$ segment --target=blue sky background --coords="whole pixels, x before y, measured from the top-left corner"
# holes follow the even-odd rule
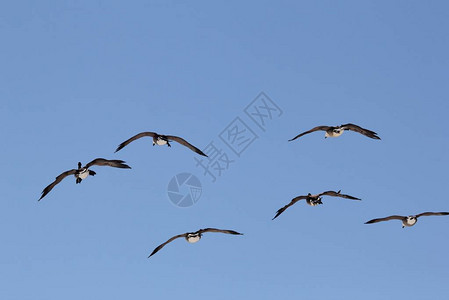
[[[309,1],[158,1],[9,1],[0,3],[0,132],[2,138],[0,232],[0,299],[246,299],[446,299],[449,291],[448,231],[449,217],[423,217],[415,227],[402,229],[399,220],[364,226],[368,219],[396,214],[413,214],[425,211],[449,211],[447,194],[449,141],[447,135],[449,48],[449,5],[443,1]],[[194,153],[175,143],[172,148],[152,147],[150,139],[137,141],[115,154],[116,145],[142,130],[179,135],[201,148],[218,139],[219,134],[238,115],[260,136],[213,184],[195,165]],[[97,175],[76,186],[74,177],[67,178],[38,203],[40,192],[62,172],[98,157],[125,160],[133,170],[95,167]],[[197,204],[189,208],[177,208],[167,198],[167,183],[179,172],[193,172],[203,183],[203,195]],[[284,112],[270,122],[264,133],[242,111],[263,90]],[[325,140],[323,132],[311,134],[291,143],[286,140],[317,125],[337,125],[350,122],[378,132],[381,142],[350,132],[339,138]],[[311,207],[299,202],[272,222],[275,211],[298,195],[335,189],[364,199],[360,202],[327,197],[321,207]],[[170,236],[207,227],[227,228],[244,232],[244,237],[208,233],[194,246],[178,239],[148,260],[147,255]]]

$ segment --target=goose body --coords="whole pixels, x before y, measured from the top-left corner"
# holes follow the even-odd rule
[[[305,198],[307,204],[311,206],[316,206],[322,204],[323,204],[321,200],[323,199],[318,195],[311,195],[310,192],[307,196],[306,200]]]
[[[330,129],[325,131],[325,138],[332,137],[338,137],[342,135],[344,131],[344,129],[338,128],[333,128],[333,127]]]
[[[89,169],[85,168],[82,169],[82,170],[75,174],[76,179],[77,178],[80,178],[82,180],[86,179],[89,175]]]
[[[199,241],[201,239],[202,235],[201,233],[192,233],[190,234],[189,234],[185,237],[187,241],[187,242],[191,243],[195,243]]]
[[[417,220],[416,216],[406,216],[408,217],[402,220],[403,227],[408,226],[406,227],[410,227],[416,224]]]
[[[158,137],[153,137],[153,146],[156,145],[162,146],[165,145],[169,145],[167,146],[171,147],[168,142],[169,141],[161,136],[156,136]]]

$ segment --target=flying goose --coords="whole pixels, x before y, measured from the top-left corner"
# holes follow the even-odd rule
[[[97,173],[89,169],[93,165],[103,166],[107,166],[119,168],[124,168],[131,169],[128,165],[124,164],[125,162],[121,160],[109,160],[101,158],[97,158],[86,164],[83,168],[81,162],[78,162],[78,168],[63,172],[63,173],[56,177],[55,181],[53,182],[44,189],[41,196],[38,201],[39,201],[44,197],[59,183],[66,177],[70,175],[74,175],[76,179],[76,184],[81,183],[82,180],[86,178],[90,175],[93,176]]]
[[[187,242],[191,243],[195,243],[199,241],[201,238],[203,233],[208,232],[217,232],[236,235],[241,235],[243,234],[232,230],[226,230],[211,228],[207,228],[205,229],[201,229],[195,232],[191,232],[177,235],[171,238],[164,243],[155,248],[152,253],[148,256],[148,258],[155,254],[167,244],[178,238],[183,237],[185,238]]]
[[[308,131],[304,132],[289,140],[290,141],[292,141],[304,135],[320,130],[325,131],[325,138],[330,137],[337,137],[343,134],[344,131],[347,130],[354,131],[373,139],[379,139],[380,141],[380,137],[378,137],[376,132],[366,129],[350,123],[338,126],[319,126],[315,127]]]
[[[402,221],[402,228],[407,227],[405,226],[409,227],[415,225],[419,217],[424,216],[434,216],[445,215],[449,215],[449,212],[426,212],[415,215],[406,216],[394,215],[382,218],[373,219],[369,221],[365,222],[365,224],[370,224],[379,222],[392,220],[396,219]]]
[[[320,196],[329,196],[338,197],[355,200],[361,200],[361,199],[348,195],[340,193],[341,189],[337,192],[333,191],[328,191],[318,194],[313,195],[309,193],[307,194],[309,195],[295,197],[295,198],[291,200],[291,202],[278,210],[272,220],[276,218],[281,214],[288,208],[300,200],[305,199],[307,204],[313,206],[320,205],[318,204],[323,204],[321,200],[323,198]]]
[[[168,135],[160,135],[154,132],[143,132],[138,134],[137,134],[129,139],[120,144],[115,151],[116,152],[120,150],[126,146],[133,141],[145,136],[147,136],[152,137],[153,141],[153,146],[156,145],[166,145],[171,148],[170,141],[175,141],[187,147],[193,151],[203,156],[208,156],[202,152],[202,151],[191,144],[187,142],[187,141],[180,137]]]

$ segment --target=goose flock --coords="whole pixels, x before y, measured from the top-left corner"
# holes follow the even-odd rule
[[[74,175],[76,179],[76,184],[80,183],[89,176],[93,176],[97,173],[89,169],[94,166],[106,166],[125,169],[132,169],[123,160],[110,160],[102,158],[96,158],[84,166],[78,161],[78,168],[69,170],[62,173],[50,184],[44,188],[38,201],[42,200],[53,188],[65,178],[70,175]],[[174,141],[188,148],[198,154],[207,157],[205,153],[182,138],[177,136],[163,135],[153,132],[142,132],[135,135],[123,142],[116,148],[115,152],[117,152],[132,142],[143,137],[151,137],[153,146],[155,145],[171,147],[170,142]],[[317,131],[325,131],[325,138],[330,137],[338,137],[342,135],[344,131],[352,131],[357,132],[372,139],[381,140],[376,132],[366,129],[354,124],[350,123],[338,126],[317,126],[296,136],[288,141],[295,140],[307,134]],[[293,198],[290,202],[278,210],[272,220],[276,219],[288,208],[303,199],[309,206],[316,206],[322,204],[322,196],[328,196],[360,201],[361,199],[350,195],[344,194],[340,191],[326,191],[321,193],[315,194],[310,193]],[[206,228],[193,232],[189,232],[173,236],[165,242],[156,247],[148,257],[152,256],[162,249],[167,244],[179,238],[183,237],[189,243],[196,243],[201,239],[203,234],[209,232],[222,233],[234,235],[244,235],[234,230],[210,228]],[[402,228],[415,225],[419,217],[426,216],[438,216],[449,215],[449,212],[426,212],[407,216],[395,215],[369,220],[364,224],[369,224],[392,220],[400,220],[402,223]]]

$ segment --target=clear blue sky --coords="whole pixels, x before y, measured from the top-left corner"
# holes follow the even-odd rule
[[[449,143],[447,133],[449,59],[449,5],[444,1],[343,1],[160,1],[5,1],[0,4],[0,132],[2,138],[0,232],[0,299],[9,299],[327,299],[446,299],[449,291],[448,217],[423,217],[415,227],[402,229],[399,220],[364,226],[370,218],[427,211],[449,211],[449,201],[447,196]],[[150,139],[137,141],[115,154],[116,145],[142,130],[183,136],[202,149],[211,141],[220,142],[219,134],[238,116],[253,129],[258,137],[213,184],[195,165],[195,153],[175,143],[172,148],[152,147]],[[76,186],[74,177],[67,178],[38,203],[41,190],[62,172],[98,157],[126,160],[133,170],[96,167],[97,175]],[[179,172],[192,172],[203,182],[202,198],[191,208],[178,208],[167,199],[167,184]],[[243,113],[246,106],[263,90],[284,112],[268,124],[264,133]],[[350,122],[378,132],[381,142],[350,132],[337,139],[324,139],[323,132],[311,134],[291,143],[286,140],[317,125],[337,125]],[[311,207],[299,202],[272,222],[275,212],[297,195],[335,189],[364,199],[360,202],[326,197],[322,206]],[[147,256],[155,247],[173,235],[206,227],[227,228],[245,233],[244,237],[207,233],[199,243],[191,245],[182,240],[175,241],[148,260]]]

